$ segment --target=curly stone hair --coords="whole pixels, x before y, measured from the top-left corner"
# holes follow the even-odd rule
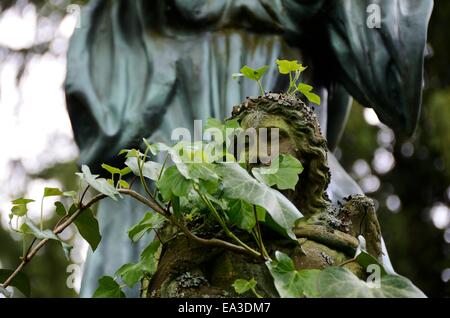
[[[232,118],[237,119],[241,123],[246,116],[257,113],[258,117],[264,116],[264,114],[279,116],[290,126],[292,134],[291,138],[295,140],[296,157],[300,160],[304,168],[294,193],[292,190],[288,190],[286,194],[290,199],[305,216],[310,216],[322,212],[330,205],[330,201],[326,193],[330,180],[330,173],[327,161],[327,145],[326,140],[322,135],[317,118],[313,110],[299,99],[289,95],[269,93],[264,96],[247,98],[244,102],[239,105],[233,107]]]

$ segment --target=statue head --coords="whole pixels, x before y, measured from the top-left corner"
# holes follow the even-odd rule
[[[261,128],[279,128],[279,153],[292,155],[300,161],[304,168],[297,185],[295,191],[289,190],[283,192],[300,210],[306,217],[321,212],[329,206],[329,199],[325,193],[330,181],[330,174],[327,162],[327,149],[326,140],[322,135],[318,121],[313,109],[294,96],[270,93],[256,98],[247,98],[243,103],[234,107],[232,116],[237,119],[243,129],[255,128],[257,132]],[[270,157],[275,158],[273,152]]]

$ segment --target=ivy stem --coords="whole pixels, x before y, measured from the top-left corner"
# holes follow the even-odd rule
[[[261,96],[264,96],[265,94],[264,89],[262,85],[260,80],[257,80],[258,85],[259,85]]]
[[[168,152],[165,157],[164,161],[162,165],[161,170],[158,176],[158,180],[157,180],[158,182],[161,178],[167,162],[169,156]],[[153,197],[156,197],[157,192],[157,188],[155,187],[153,195]]]
[[[166,211],[153,197],[147,198],[135,191],[128,189],[118,189],[118,192],[131,197],[138,201],[165,217],[176,226],[185,234],[187,238],[199,244],[223,248],[239,253],[246,253],[259,258],[259,253],[252,250],[248,250],[240,246],[218,239],[204,239],[195,235],[181,222],[172,215],[168,215]],[[32,259],[39,251],[43,247],[52,239],[46,238],[40,241],[32,248],[31,248],[35,241],[33,241],[26,254],[23,258],[21,262],[11,275],[0,285],[3,288],[8,288],[14,279]],[[107,197],[105,194],[98,194],[85,204],[84,205],[81,201],[77,210],[72,214],[63,222],[62,222],[53,229],[53,234],[59,234],[72,224],[81,213],[99,201]]]
[[[260,227],[258,220],[257,214],[257,210],[255,205],[253,205],[254,214],[256,222],[256,226],[255,226],[260,248],[261,250],[261,254],[262,254],[264,259],[267,260],[271,259],[270,258],[264,244]]]
[[[356,258],[353,258],[349,259],[339,264],[338,267],[342,267],[348,264],[356,261]]]
[[[290,95],[291,93],[292,88],[295,86],[295,85],[293,81],[292,74],[292,72],[289,72],[289,76],[290,80],[289,89],[288,87],[287,94]]]
[[[225,222],[221,217],[209,199],[204,196],[198,189],[195,189],[198,194],[208,207],[224,230],[228,236],[234,240],[240,245],[252,254],[257,257],[260,257],[261,255],[260,253],[253,249],[242,241],[231,231],[230,231]]]
[[[147,147],[144,154],[144,160],[141,160],[139,153],[138,151],[138,155],[137,158],[139,171],[139,175],[141,183],[143,186],[146,193],[150,196],[152,196],[145,181],[143,174],[143,167],[145,163],[145,159],[147,156],[148,152],[150,148],[148,147]]]
[[[251,290],[257,298],[264,298],[258,293],[257,293],[255,288],[253,288],[255,287],[251,288]]]

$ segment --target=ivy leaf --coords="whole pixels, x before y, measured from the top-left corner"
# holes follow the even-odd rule
[[[35,201],[31,199],[20,198],[12,201],[13,206],[11,210],[12,214],[17,216],[20,217],[26,215],[26,214],[28,211],[27,204]]]
[[[218,181],[219,177],[216,173],[215,170],[215,165],[210,163],[192,163],[188,164],[189,175],[190,179],[199,179],[213,181]]]
[[[214,134],[215,140],[213,140],[219,144],[219,146],[226,142],[229,138],[229,137],[235,133],[235,130],[240,128],[240,126],[237,118],[233,119],[227,120],[223,123],[219,120],[214,118],[209,118],[206,123],[204,129],[205,133],[209,132],[208,131],[208,130],[213,129],[221,131],[221,139],[222,143],[221,144],[217,138]]]
[[[75,191],[65,191],[67,192],[63,192],[63,196],[70,197],[74,199],[75,201],[77,194],[77,192]]]
[[[120,155],[125,154],[126,159],[127,158],[134,157],[138,158],[137,157],[143,158],[145,156],[139,150],[135,149],[123,149],[117,154]]]
[[[54,204],[56,208],[56,210],[55,211],[58,216],[62,216],[61,217],[66,215],[67,214],[66,210],[64,206],[61,202],[58,201],[54,203]]]
[[[41,231],[30,219],[26,219],[24,223],[21,225],[20,229],[23,233],[32,235],[38,239],[49,239],[59,241],[61,241],[53,231],[49,230],[49,229]]]
[[[142,264],[139,262],[135,264],[126,264],[121,267],[117,270],[115,274],[121,277],[122,281],[129,287],[131,288],[139,282],[142,278],[144,274],[143,268]]]
[[[131,168],[127,167],[124,168],[120,170],[120,174],[122,177],[126,175],[127,175],[132,172]]]
[[[140,259],[138,263],[131,264],[126,264],[121,267],[116,271],[116,275],[120,276],[122,280],[127,286],[131,288],[137,284],[144,276],[151,276],[156,272],[159,258],[158,252],[160,249],[160,242],[157,240],[155,240],[147,246],[142,253]]]
[[[274,284],[281,298],[293,298],[306,297],[313,298],[319,296],[318,287],[318,278],[321,271],[316,269],[303,270],[297,271],[293,262],[289,256],[281,252],[277,251],[275,254],[277,260],[267,261],[266,264],[274,280]]]
[[[77,211],[79,207],[78,208],[78,204],[74,203],[70,206],[68,213],[68,215],[71,215]]]
[[[63,241],[52,231],[48,229],[47,230],[43,230],[41,231],[30,219],[26,219],[25,221],[26,222],[21,225],[20,230],[22,233],[32,235],[38,239],[49,239],[57,241],[60,243],[67,259],[70,259],[69,254],[69,253],[71,249],[73,247]]]
[[[146,233],[154,229],[159,229],[163,225],[165,221],[164,217],[157,213],[150,212],[146,213],[142,220],[131,228],[129,229],[128,234],[129,238],[134,242],[136,242]]]
[[[163,143],[157,143],[151,144],[145,139],[143,139],[144,142],[149,149],[152,154],[155,155],[156,155],[163,151],[167,151],[171,149],[169,146]]]
[[[269,186],[276,185],[278,189],[283,190],[290,189],[295,190],[295,187],[299,179],[298,175],[303,171],[303,167],[300,161],[296,158],[290,155],[281,154],[273,161],[271,163],[270,167],[264,167],[256,168],[252,169],[252,173],[255,178]]]
[[[244,76],[252,80],[259,81],[266,72],[268,70],[269,66],[264,66],[258,69],[254,69],[246,65],[240,69],[240,73]]]
[[[18,198],[20,199],[13,200],[11,203],[14,205],[22,205],[26,204],[25,205],[29,203],[35,202],[35,200],[22,198]]]
[[[165,170],[160,180],[156,184],[165,202],[168,202],[174,196],[182,197],[188,194],[192,188],[192,180],[189,180],[184,177],[177,168],[176,166],[172,166]]]
[[[156,239],[156,240],[153,241],[142,251],[140,256],[142,261],[143,261],[149,264],[148,271],[152,272],[153,270],[156,271],[156,265],[154,264],[150,264],[151,263],[155,261],[159,258],[159,252],[161,249],[161,245],[160,241]]]
[[[261,222],[265,222],[266,220],[266,213],[265,209],[259,206],[256,206],[256,215],[257,221]]]
[[[161,174],[161,171],[163,167],[161,163],[151,161],[147,161],[142,164],[142,162],[141,161],[142,171],[142,175],[147,178],[156,181],[158,180]],[[140,175],[140,171],[137,158],[133,157],[129,157],[125,162],[126,165],[131,169],[134,174],[138,176]]]
[[[253,278],[249,281],[248,281],[244,279],[237,279],[232,285],[234,288],[237,294],[243,294],[255,288],[257,284],[257,281]]]
[[[189,178],[198,184],[199,184],[201,191],[207,193],[214,193],[218,190],[219,186],[219,177],[215,171],[215,165],[210,163],[190,163],[186,165],[189,172]]]
[[[381,276],[383,276],[387,275],[387,273],[383,266],[371,255],[364,251],[362,251],[356,256],[355,261],[359,264],[365,269],[369,266],[371,265],[375,265],[379,266]]]
[[[172,206],[173,212],[176,218],[180,218],[181,216],[181,211],[180,198],[176,196],[172,197]]]
[[[113,199],[113,200],[117,201],[116,195],[120,195],[116,188],[107,181],[106,179],[102,178],[98,178],[98,175],[92,175],[90,170],[88,166],[84,165],[82,167],[82,173],[76,173],[80,178],[86,182],[92,187],[101,193],[106,195]]]
[[[14,278],[11,283],[10,285],[13,287],[17,288],[24,296],[28,297],[32,296],[31,295],[30,283],[28,277],[23,273],[18,273]],[[0,270],[0,282],[4,282],[14,271],[15,270],[1,269]]]
[[[46,187],[44,190],[44,197],[59,196],[63,195],[63,193],[60,189],[56,188],[50,188]]]
[[[341,267],[328,267],[322,271],[319,277],[319,288],[321,297],[330,298],[422,298],[427,297],[407,279],[403,277],[394,275],[386,275],[381,277],[379,288],[370,283],[368,283],[360,279],[348,269]]]
[[[282,74],[289,74],[292,72],[297,72],[295,71],[303,72],[306,68],[301,64],[296,61],[298,60],[291,60],[293,61],[285,60],[277,60],[276,63],[278,66],[279,72]]]
[[[93,295],[93,298],[124,298],[126,297],[124,293],[117,282],[115,282],[113,278],[109,276],[103,276],[98,280],[99,284],[99,285]]]
[[[253,229],[256,224],[255,212],[252,205],[242,200],[231,200],[229,203],[229,208],[228,213],[229,219],[231,223],[236,225],[240,229],[245,230],[249,232]]]
[[[302,83],[300,83],[297,88],[309,101],[315,104],[319,105],[321,104],[321,100],[320,96],[312,92],[313,87],[309,85]]]
[[[128,189],[130,188],[130,185],[124,180],[120,179],[118,182],[118,184],[121,188]]]
[[[223,185],[225,196],[232,199],[240,199],[254,205],[260,206],[268,212],[272,218],[281,228],[285,230],[287,235],[294,240],[297,240],[292,231],[295,221],[303,216],[293,204],[277,190],[273,189],[251,177],[248,172],[237,163],[223,163],[218,165],[216,170],[223,180]]]
[[[99,244],[102,238],[100,233],[98,221],[94,216],[91,209],[86,209],[76,218],[74,222],[77,227],[80,234],[84,239],[88,242],[92,249],[92,251],[95,251]]]
[[[112,174],[112,175],[117,174],[121,175],[121,169],[117,168],[111,166],[106,164],[102,164],[101,167]]]
[[[26,204],[22,204],[20,205],[16,205],[11,208],[11,210],[12,214],[20,217],[26,215],[26,214],[28,210]]]

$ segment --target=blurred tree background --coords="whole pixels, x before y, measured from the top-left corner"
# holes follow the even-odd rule
[[[422,117],[416,134],[411,138],[395,135],[392,130],[381,124],[371,110],[354,105],[350,116],[348,125],[336,154],[345,168],[358,182],[368,195],[376,200],[384,237],[396,272],[409,278],[430,297],[450,297],[450,126],[447,122],[450,118],[450,46],[447,33],[450,16],[450,1],[436,1],[429,32],[430,53],[426,67],[426,84]],[[0,33],[3,18],[13,11],[22,16],[34,11],[36,35],[45,28],[46,34],[36,37],[26,46],[8,46],[0,41],[0,107],[20,107],[12,104],[4,105],[3,98],[6,85],[2,85],[4,71],[12,60],[18,66],[15,70],[15,89],[20,90],[27,74],[27,70],[36,57],[51,56],[64,65],[68,36],[61,36],[61,30],[67,22],[68,15],[73,14],[66,9],[71,4],[82,4],[87,1],[52,0],[48,1],[2,0],[0,6]],[[76,187],[76,153],[62,158],[48,156],[49,150],[34,159],[45,163],[31,170],[26,158],[7,156],[8,149],[2,149],[1,157],[7,158],[0,170],[6,169],[0,179],[0,200],[8,201],[15,196],[30,195],[30,185],[38,179],[41,192],[47,181],[56,183],[65,190]],[[67,287],[66,281],[71,273],[65,272],[69,263],[83,264],[85,247],[76,248],[68,263],[58,245],[50,243],[25,271],[27,275],[32,276],[32,297],[73,297],[77,295],[75,291]],[[21,253],[21,242],[7,231],[7,217],[10,207],[8,203],[0,202],[1,221],[0,226],[0,268],[15,268]],[[67,238],[76,242],[81,241],[73,229],[66,234]],[[48,202],[50,212],[47,221],[49,225],[55,222]],[[70,138],[64,141],[73,147],[73,142]],[[54,152],[61,152],[64,148],[55,148]],[[62,93],[62,81],[57,89]],[[7,31],[14,34],[15,30],[11,29]],[[11,137],[2,135],[2,139]]]

